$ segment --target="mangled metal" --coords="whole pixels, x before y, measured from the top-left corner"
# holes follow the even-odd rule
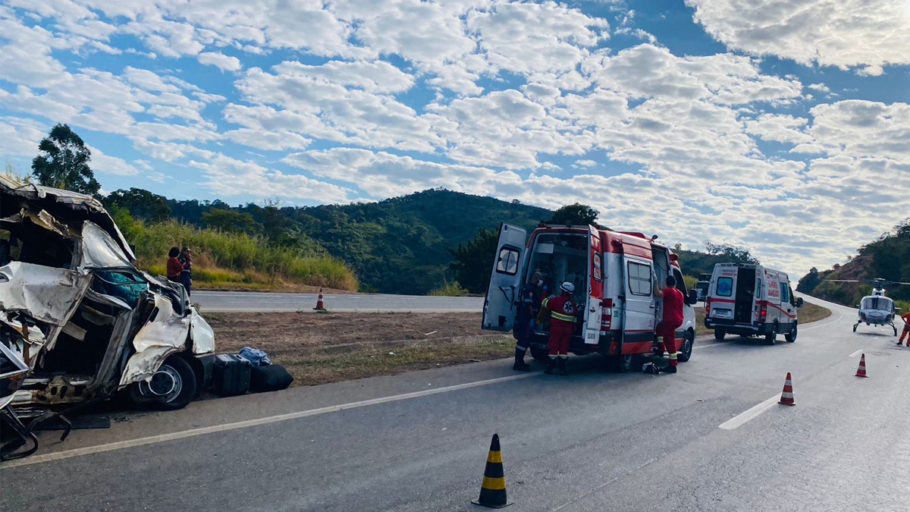
[[[13,404],[62,405],[106,398],[120,390],[138,388],[163,372],[172,372],[172,379],[201,379],[202,365],[195,361],[197,356],[214,352],[214,335],[212,329],[190,304],[182,285],[148,275],[135,267],[135,256],[116,225],[100,203],[90,196],[35,185],[19,186],[0,176],[0,345],[28,366],[28,374],[16,384],[18,392],[1,397]],[[188,396],[182,396],[167,406],[181,406]],[[178,356],[187,362],[179,364],[165,363]],[[152,399],[174,394],[153,394]]]

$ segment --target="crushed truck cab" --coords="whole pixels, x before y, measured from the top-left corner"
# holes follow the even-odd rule
[[[528,237],[524,229],[503,223],[484,305],[482,327],[489,330],[507,331],[513,328],[518,305],[519,291],[529,283],[536,272],[543,274],[544,296],[555,294],[562,282],[572,282],[576,288],[572,298],[579,307],[575,333],[570,343],[570,351],[576,354],[600,353],[608,357],[620,371],[630,370],[639,355],[651,353],[656,346],[655,329],[661,317],[661,302],[653,293],[655,275],[660,289],[666,285],[666,277],[672,275],[686,300],[683,323],[677,331],[681,361],[687,361],[691,356],[695,336],[694,289],[690,294],[686,289],[677,257],[666,247],[640,233],[614,231],[591,226],[573,226],[541,225]],[[549,325],[532,325],[531,353],[537,359],[547,359]]]
[[[0,176],[0,343],[28,365],[27,376],[18,382],[12,405],[62,406],[108,397],[125,388],[136,402],[154,402],[166,408],[180,408],[194,398],[203,380],[205,369],[198,356],[214,353],[214,332],[190,303],[183,286],[150,275],[135,268],[135,256],[111,217],[97,200],[89,196],[36,185],[20,186]]]

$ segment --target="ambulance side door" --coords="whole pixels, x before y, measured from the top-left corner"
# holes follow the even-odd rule
[[[634,337],[648,332],[653,334],[655,327],[655,313],[656,305],[653,294],[653,282],[652,278],[653,272],[652,261],[648,259],[624,254],[623,260],[625,305],[623,330],[626,341],[631,341],[630,334]]]
[[[493,262],[493,267],[484,303],[482,325],[483,329],[502,331],[508,331],[513,328],[517,300],[526,249],[525,245],[526,233],[525,229],[502,223],[500,227],[499,239]]]
[[[599,230],[589,225],[588,248],[588,273],[586,299],[587,305],[585,311],[582,331],[585,344],[598,344],[600,339],[601,321],[602,317],[603,281],[604,277],[603,268],[603,262],[602,243]]]

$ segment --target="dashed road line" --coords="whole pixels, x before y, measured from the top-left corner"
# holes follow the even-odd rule
[[[762,414],[775,405],[779,399],[779,395],[775,395],[725,422],[718,426],[719,428],[725,430],[734,430]]]

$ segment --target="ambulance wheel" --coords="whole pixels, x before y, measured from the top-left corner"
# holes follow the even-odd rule
[[[633,367],[633,355],[615,355],[613,356],[607,356],[608,367],[610,371],[618,373],[628,373]]]
[[[694,344],[695,333],[692,329],[688,329],[684,335],[683,340],[682,346],[679,351],[678,360],[680,362],[687,362],[691,357],[692,352]]]
[[[549,358],[548,349],[544,347],[545,348],[541,348],[532,346],[531,345],[530,350],[532,356],[536,361],[543,362],[548,362]]]
[[[769,345],[774,345],[776,341],[776,338],[779,328],[778,324],[775,322],[771,327],[771,329],[766,333],[765,338],[765,343]]]
[[[795,322],[790,332],[785,335],[785,338],[787,342],[792,343],[796,341],[797,335],[797,325]]]
[[[725,337],[726,333],[725,331],[719,329],[715,329],[714,334],[715,339],[718,341],[723,341]]]

